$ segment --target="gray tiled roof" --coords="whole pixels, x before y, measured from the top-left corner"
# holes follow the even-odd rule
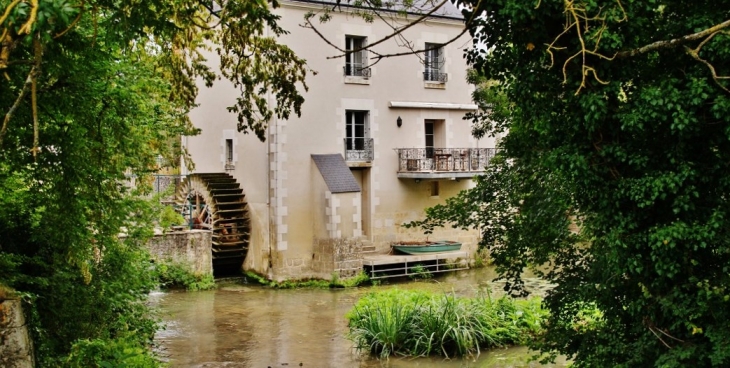
[[[361,189],[341,154],[312,154],[311,156],[327,185],[331,193],[361,192]]]
[[[440,18],[448,18],[462,20],[464,19],[460,10],[454,4],[452,0],[446,2],[443,6],[434,12],[433,17]],[[415,0],[408,12],[411,15],[417,15],[424,14],[431,10],[436,5],[441,1],[429,0]],[[330,8],[336,7],[352,7],[357,8],[352,0],[290,0],[324,5]],[[403,5],[396,1],[391,2],[384,1],[382,10],[386,12],[395,12],[403,9]],[[367,7],[367,2],[363,7]]]

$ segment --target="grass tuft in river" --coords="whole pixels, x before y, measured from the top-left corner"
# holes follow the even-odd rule
[[[510,345],[520,345],[539,335],[548,313],[541,308],[541,299],[517,300],[506,297],[491,299],[487,294],[471,298],[463,298],[450,294],[437,294],[429,292],[392,289],[385,291],[372,292],[364,296],[347,315],[350,330],[349,337],[355,344],[357,348],[382,357],[393,355],[416,356],[441,355],[448,357],[455,356],[478,355],[482,348],[500,347]]]

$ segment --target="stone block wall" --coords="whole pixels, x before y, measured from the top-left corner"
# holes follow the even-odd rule
[[[20,300],[11,300],[0,301],[0,366],[8,368],[32,368],[34,364],[32,343],[28,331]]]
[[[362,241],[358,238],[340,238],[336,239],[333,239],[334,265],[334,271],[338,273],[341,278],[345,278],[355,276],[360,273],[363,269]]]
[[[339,277],[344,278],[355,276],[362,271],[362,240],[359,238],[337,238],[333,239],[315,239],[313,247],[314,251],[312,259],[312,271],[320,277],[329,278],[333,272],[337,273]]]
[[[148,243],[148,248],[153,258],[157,261],[169,262],[186,266],[195,274],[202,275],[213,274],[212,261],[212,232],[207,230],[190,230],[188,231],[178,231],[155,235]]]

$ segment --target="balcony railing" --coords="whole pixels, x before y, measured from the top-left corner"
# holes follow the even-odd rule
[[[343,67],[344,75],[347,76],[354,76],[366,78],[370,78],[371,74],[371,69],[367,67],[363,67],[362,64],[358,65],[359,64],[348,64]]]
[[[398,172],[466,172],[483,171],[497,151],[494,148],[397,148],[399,163]]]
[[[448,80],[448,74],[446,73],[441,73],[437,71],[433,70],[428,70],[423,73],[424,77],[424,81],[439,82],[446,83]]]
[[[175,189],[185,177],[181,175],[167,175],[155,174],[146,177],[144,184],[151,184],[152,190],[149,194],[150,197],[168,191],[169,196],[160,198],[160,200],[164,202],[173,200]],[[130,189],[136,188],[142,184],[136,174],[125,174],[126,180],[123,184]]]
[[[373,138],[344,138],[345,158],[345,162],[370,162],[374,160]]]

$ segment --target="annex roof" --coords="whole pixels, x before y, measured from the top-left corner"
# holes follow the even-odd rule
[[[361,188],[350,170],[341,154],[312,154],[311,156],[324,180],[330,192],[335,193],[360,192]]]

